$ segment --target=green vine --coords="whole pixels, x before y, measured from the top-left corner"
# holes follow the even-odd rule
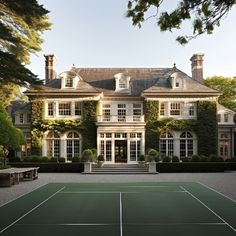
[[[198,142],[198,146],[199,154],[201,155],[205,155],[207,156],[211,154],[216,154],[217,150],[217,115],[216,117],[217,111],[216,102],[208,101],[199,101],[197,105],[197,109],[198,125],[197,130]]]

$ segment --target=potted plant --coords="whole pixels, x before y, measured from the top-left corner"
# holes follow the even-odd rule
[[[93,150],[87,149],[85,149],[82,154],[82,160],[84,163],[84,173],[91,173],[92,169],[91,167],[91,163],[93,160],[93,155],[94,155],[92,151]]]
[[[154,149],[150,149],[148,152],[148,161],[151,162],[155,162],[155,160],[158,156],[158,152]]]
[[[99,155],[97,158],[97,163],[98,167],[102,167],[104,162],[104,156],[103,155]]]

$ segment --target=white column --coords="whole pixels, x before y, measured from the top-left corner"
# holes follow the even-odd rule
[[[112,133],[111,147],[112,148],[111,152],[112,150],[112,162],[115,163],[115,140],[114,133]]]
[[[47,143],[46,139],[43,138],[42,141],[42,156],[47,156]]]
[[[145,153],[145,131],[142,132],[141,145],[141,154],[144,155]]]
[[[131,162],[130,161],[130,138],[129,133],[126,134],[128,135],[127,142],[127,163]]]
[[[97,155],[98,155],[102,154],[100,152],[100,134],[97,130]]]

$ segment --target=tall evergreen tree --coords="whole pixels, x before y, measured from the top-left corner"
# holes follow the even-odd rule
[[[41,50],[40,46],[43,41],[41,37],[42,32],[49,29],[51,25],[48,18],[48,11],[43,6],[38,4],[37,0],[0,0],[0,84],[11,82],[20,85],[26,85],[36,83],[41,83],[37,76],[33,74],[30,70],[25,67],[25,64],[30,63],[30,54],[35,53]]]

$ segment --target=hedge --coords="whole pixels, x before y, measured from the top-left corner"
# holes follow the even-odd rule
[[[156,164],[156,168],[157,172],[163,173],[166,172],[166,173],[171,172],[222,172],[230,170],[232,170],[233,167],[232,166],[233,163],[211,162],[203,162],[193,163],[189,162],[177,163],[165,163],[161,162],[163,163],[158,163]]]
[[[84,163],[31,163],[24,163],[26,162],[19,163],[15,162],[17,163],[10,163],[11,167],[16,167],[20,168],[25,167],[40,167],[39,172],[73,172],[80,173],[84,171]]]

